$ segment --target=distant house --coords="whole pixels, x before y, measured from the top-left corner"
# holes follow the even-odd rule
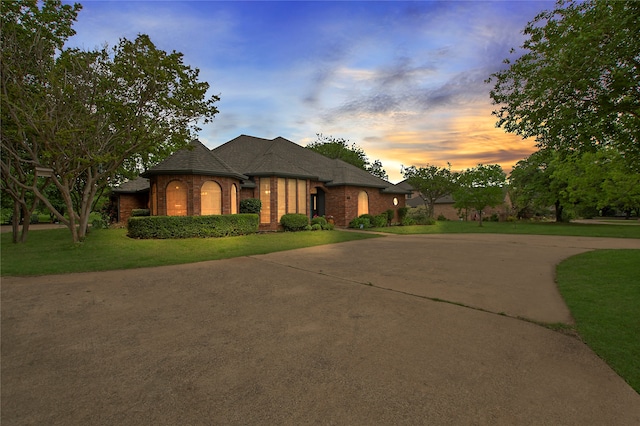
[[[447,195],[436,200],[434,207],[434,218],[443,217],[449,220],[478,220],[477,214],[473,211],[469,211],[467,217],[464,212],[454,207],[455,200],[452,195]],[[419,192],[412,187],[405,179],[397,184],[397,186],[407,191],[405,202],[407,207],[416,208],[425,205],[424,200],[420,197]],[[483,218],[486,219],[494,214],[498,215],[499,220],[506,220],[511,204],[507,193],[505,190],[505,198],[503,203],[494,208],[488,207],[483,212]]]
[[[301,213],[310,217],[321,216],[332,218],[336,226],[346,227],[353,218],[366,213],[377,215],[390,209],[395,211],[397,221],[397,209],[404,206],[407,190],[376,177],[365,171],[340,160],[330,159],[281,137],[270,140],[242,135],[212,150],[197,140],[145,172],[138,178],[113,189],[113,202],[117,204],[118,221],[126,222],[135,208],[149,208],[152,215],[201,215],[238,213],[241,199],[258,198],[262,203],[260,230],[278,230],[281,216],[287,213]]]

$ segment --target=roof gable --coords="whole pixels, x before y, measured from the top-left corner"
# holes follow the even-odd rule
[[[243,173],[238,172],[228,165],[199,141],[194,140],[185,148],[178,151],[152,168],[141,174],[144,177],[161,174],[195,174],[215,176],[225,176],[234,177],[240,179],[248,179]]]

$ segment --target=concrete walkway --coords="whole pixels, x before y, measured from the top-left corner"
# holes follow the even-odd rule
[[[242,258],[170,267],[2,280],[2,425],[33,424],[172,424],[421,424],[640,425],[640,397],[578,338],[549,330],[533,322],[569,322],[573,321],[554,284],[554,266],[564,258],[595,248],[640,248],[640,240],[502,235],[395,236]]]

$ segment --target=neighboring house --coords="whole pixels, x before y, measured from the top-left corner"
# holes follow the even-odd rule
[[[454,207],[455,201],[451,195],[447,195],[436,200],[434,208],[434,214],[435,218],[444,217],[448,220],[477,220],[479,219],[475,211],[468,211],[468,217],[465,217],[465,212]],[[417,208],[425,205],[424,201],[421,197],[418,191],[413,188],[405,179],[396,185],[408,192],[405,201],[407,207]],[[487,207],[483,212],[484,221],[495,213],[501,221],[506,220],[511,204],[507,193],[505,190],[505,199],[503,203],[493,208]]]
[[[346,227],[353,218],[366,213],[376,215],[391,209],[397,213],[397,209],[405,205],[405,196],[408,191],[340,160],[329,158],[280,137],[270,140],[242,135],[210,151],[199,141],[192,141],[188,148],[179,151],[142,174],[140,178],[124,183],[113,190],[113,199],[118,209],[118,221],[126,222],[135,208],[149,208],[152,215],[201,215],[238,213],[240,200],[251,198],[261,199],[262,204],[260,230],[277,230],[281,216],[287,213],[301,213],[310,217],[323,216],[333,219],[336,226]]]

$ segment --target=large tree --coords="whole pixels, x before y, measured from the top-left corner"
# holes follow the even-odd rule
[[[370,173],[375,176],[387,180],[388,176],[379,159],[371,163],[366,154],[361,147],[354,143],[349,144],[349,140],[342,138],[336,138],[332,136],[326,136],[322,134],[317,134],[317,140],[307,145],[306,148],[332,159],[339,159],[355,166]]]
[[[427,209],[428,217],[433,219],[436,200],[451,194],[456,188],[456,174],[450,171],[450,164],[446,168],[433,165],[427,165],[423,167],[410,166],[402,168],[401,172],[408,184],[418,192],[424,203]]]
[[[502,169],[498,164],[488,165],[480,165],[465,170],[457,175],[457,188],[453,193],[454,201],[454,207],[462,209],[475,209],[479,216],[479,226],[482,226],[483,218],[483,210],[487,207],[494,207],[504,202],[505,195],[504,190],[506,175]]]
[[[494,112],[498,119],[497,125],[512,133],[535,138],[541,148],[551,148],[564,151],[592,151],[607,146],[616,147],[628,163],[640,164],[640,26],[640,1],[588,0],[584,1],[560,1],[556,9],[539,14],[523,31],[527,38],[522,47],[525,53],[513,61],[505,60],[507,68],[492,75],[488,81],[494,85],[490,95],[497,108]]]
[[[140,35],[134,40],[121,39],[116,46],[88,52],[75,49],[64,49],[54,56],[53,52],[43,58],[48,65],[44,70],[35,64],[37,78],[9,75],[2,81],[12,88],[3,99],[3,107],[8,109],[12,125],[19,129],[19,137],[1,140],[8,159],[26,169],[48,169],[48,178],[56,186],[64,200],[66,215],[54,206],[38,186],[9,171],[6,175],[12,184],[31,190],[71,232],[74,241],[81,241],[87,232],[89,216],[97,193],[111,184],[116,177],[148,166],[187,144],[196,135],[198,121],[207,122],[218,112],[214,104],[218,96],[207,96],[208,83],[198,81],[199,70],[184,64],[182,54],[175,52],[168,53],[156,48],[147,35]],[[24,21],[20,13],[16,13],[10,27],[20,28]],[[11,168],[5,160],[3,154],[2,170]],[[21,42],[14,47],[20,49]]]

